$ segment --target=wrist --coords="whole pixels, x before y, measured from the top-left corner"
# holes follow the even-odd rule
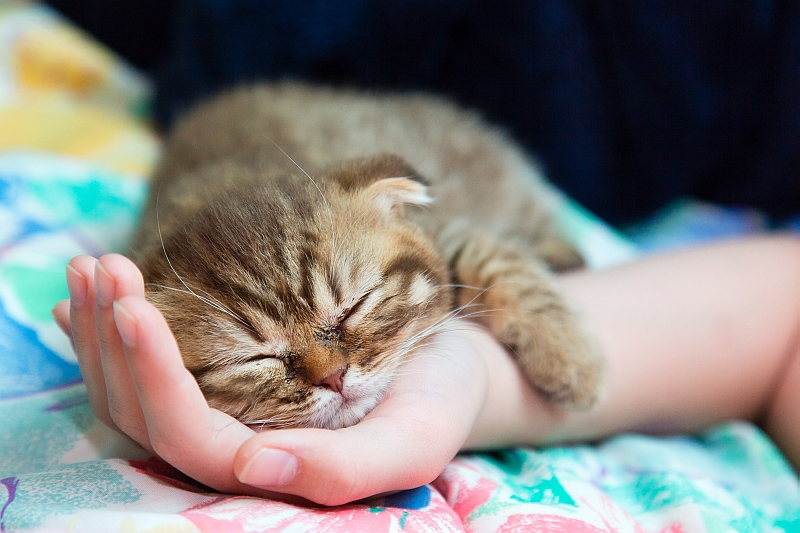
[[[485,370],[486,391],[483,404],[462,450],[474,450],[507,447],[517,445],[536,445],[550,441],[558,424],[565,417],[565,411],[542,398],[529,383],[508,349],[485,330],[477,326],[470,325],[465,331],[465,336],[473,347]]]

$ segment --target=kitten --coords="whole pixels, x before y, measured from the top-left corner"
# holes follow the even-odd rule
[[[170,134],[134,244],[135,259],[145,278],[148,299],[163,313],[178,341],[186,366],[196,378],[210,405],[248,424],[267,427],[344,427],[356,423],[377,404],[403,358],[427,336],[444,327],[457,309],[488,328],[512,349],[531,383],[553,402],[586,409],[597,399],[603,363],[556,289],[550,271],[581,265],[578,254],[554,233],[547,208],[548,196],[535,165],[500,132],[444,100],[424,95],[379,95],[286,83],[239,88],[205,103],[182,118]]]

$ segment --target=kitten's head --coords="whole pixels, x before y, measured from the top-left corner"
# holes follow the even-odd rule
[[[404,356],[451,309],[446,267],[431,239],[403,217],[403,204],[428,204],[425,184],[397,157],[386,156],[326,171],[313,181],[300,172],[268,183],[237,188],[223,195],[164,236],[164,252],[152,253],[141,262],[149,299],[162,311],[175,335],[187,367],[196,378],[210,405],[226,412],[248,424],[269,427],[303,426],[337,428],[354,424],[377,404]]]

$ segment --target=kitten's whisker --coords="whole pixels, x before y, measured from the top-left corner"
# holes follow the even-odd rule
[[[289,415],[278,415],[263,419],[253,419],[243,423],[248,426],[259,426],[262,430],[266,427],[273,429],[280,429],[284,428],[297,427],[297,420],[295,420]]]
[[[244,418],[248,415],[254,410],[258,403],[259,399],[257,396],[250,405],[245,411],[245,412],[240,415],[239,418]]]
[[[449,283],[447,284],[441,284],[440,287],[457,288],[463,288],[479,290],[483,291],[487,289],[483,287],[464,284],[456,283]]]
[[[155,283],[146,283],[145,286],[150,287],[155,287],[163,289],[170,290],[187,294],[192,294],[192,293],[186,290],[169,286]]]
[[[469,319],[475,317],[490,315],[495,313],[505,311],[502,309],[483,309],[481,310],[473,311],[469,313],[463,315],[459,315],[455,318],[464,319]]]
[[[419,351],[430,347],[434,345],[433,343],[427,343],[423,342],[416,345],[408,347],[404,351],[398,352],[402,359],[402,363],[400,367],[401,369],[403,364],[416,360],[417,358],[430,354],[420,353]]]
[[[449,321],[457,317],[461,311],[470,307],[475,307],[481,304],[472,304],[477,297],[463,305],[455,308],[451,310],[446,313],[440,318],[430,326],[429,326],[416,335],[428,335],[427,331],[441,324]]]
[[[192,290],[184,280],[177,272],[172,264],[165,247],[160,221],[159,208],[161,185],[159,185],[159,189],[156,196],[156,204],[155,208],[158,234],[163,254],[171,270],[188,292],[211,307],[220,311],[232,317],[246,327],[249,328],[249,324],[235,313],[225,308],[222,304],[213,302],[210,299],[202,297]]]
[[[417,336],[423,335],[427,336],[437,332],[444,331],[449,323],[457,319],[464,319],[492,312],[500,311],[500,309],[484,309],[479,311],[475,311],[467,314],[460,314],[465,310],[469,308],[482,306],[485,305],[475,301],[486,292],[499,283],[499,282],[486,288],[472,287],[481,291],[466,303],[451,310],[432,325],[417,334]],[[460,284],[449,284],[441,286],[457,286]],[[471,287],[464,284],[463,287]]]
[[[397,371],[394,375],[394,377],[398,377],[419,376],[423,376],[427,373],[420,371]]]
[[[481,287],[462,284],[444,284],[440,287],[445,287],[462,288],[471,289],[479,291],[475,296],[468,301],[466,305],[471,304],[490,290],[499,285],[509,283],[513,284],[524,285],[524,283],[516,281],[510,280],[501,280],[487,287]],[[461,306],[462,309],[465,306]]]
[[[223,306],[215,300],[201,296],[190,290],[185,290],[160,284],[148,283],[147,286],[151,286],[195,296],[197,298],[211,307],[233,318],[249,329],[251,327],[247,322],[237,315]]]
[[[451,312],[436,322],[410,337],[400,345],[400,352],[403,356],[415,348],[418,343],[426,339],[432,335],[444,329],[444,326],[452,320]]]
[[[416,352],[412,357],[408,358],[402,362],[407,363],[414,361],[424,358],[434,358],[443,359],[447,361],[453,362],[455,361],[458,366],[462,368],[466,368],[466,366],[461,364],[454,358],[452,353],[447,354],[440,351],[430,351],[421,353]],[[409,372],[404,375],[411,375],[415,373],[423,373],[421,372]],[[402,372],[400,372],[396,375],[402,375]]]
[[[471,307],[476,307],[481,304],[468,303],[458,307],[450,311],[431,325],[418,332],[402,343],[399,351],[403,357],[409,352],[417,348],[420,342],[437,333],[445,331],[455,331],[452,325],[461,319],[468,319],[476,317],[488,315],[503,310],[499,309],[483,309],[464,314],[459,314],[464,310]]]
[[[206,295],[209,300],[215,302],[219,309],[229,313],[229,315],[234,317],[238,319],[240,323],[241,323],[250,329],[250,324],[239,315],[232,310],[207,291],[202,289],[198,289]]]
[[[245,424],[249,425],[277,424],[288,424],[296,422],[290,416],[276,415],[268,418],[258,418],[250,420]]]

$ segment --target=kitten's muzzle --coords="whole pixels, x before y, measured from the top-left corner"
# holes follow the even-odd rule
[[[313,344],[308,350],[303,361],[303,369],[306,378],[309,383],[315,386],[324,387],[338,393],[342,393],[344,376],[348,367],[347,356],[344,351],[337,347]]]

